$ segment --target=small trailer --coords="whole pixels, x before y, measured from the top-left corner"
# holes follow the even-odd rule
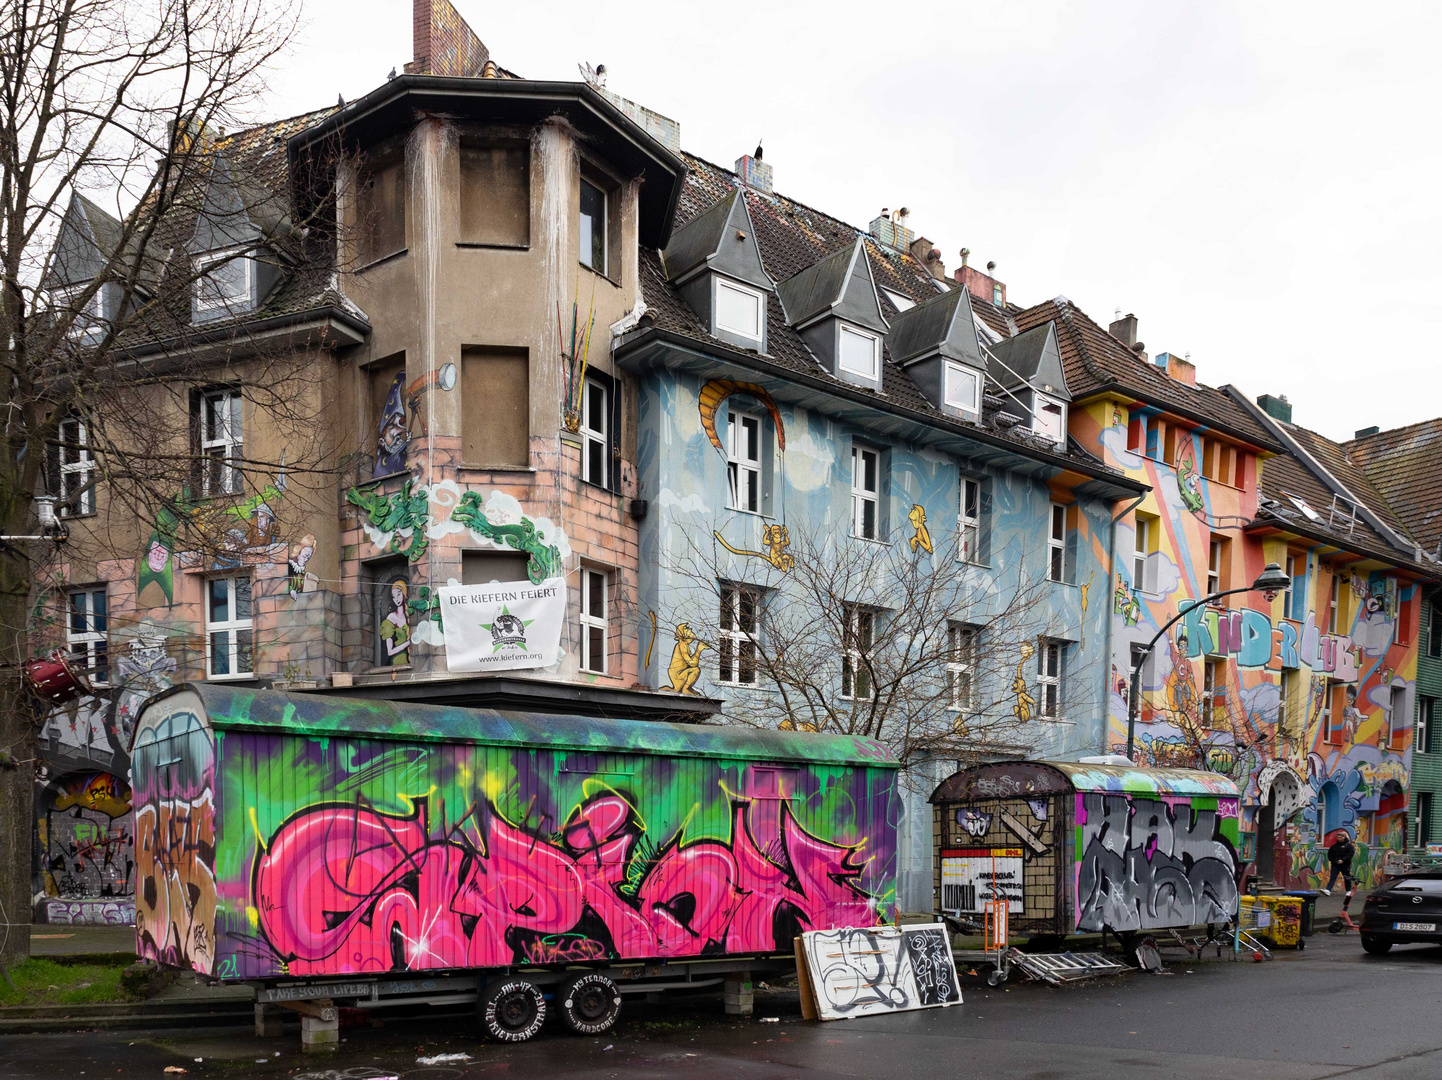
[[[750,972],[794,965],[793,939],[803,930],[872,925],[892,919],[896,875],[897,765],[881,745],[864,738],[438,707],[188,683],[151,699],[137,719],[132,745],[137,874],[137,952],[163,965],[257,987],[257,1030],[278,1035],[281,1006],[301,1013],[303,1042],[312,1047],[336,1041],[338,1007],[477,1002],[485,1029],[506,1042],[531,1038],[552,1011],[573,1031],[595,1035],[615,1023],[623,994],[726,983],[727,1011],[750,1011]]]
[[[942,913],[962,918],[984,915],[988,901],[1005,905],[1010,935],[1058,939],[1070,935],[1109,931],[1121,936],[1235,922],[1238,914],[1239,794],[1226,776],[1203,771],[1056,761],[1008,761],[964,769],[943,780],[933,793],[935,891]]]

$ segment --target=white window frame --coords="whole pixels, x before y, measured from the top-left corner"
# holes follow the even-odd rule
[[[896,309],[898,313],[908,310],[916,305],[916,302],[910,298],[888,289],[880,290],[886,295]]]
[[[1039,640],[1037,648],[1037,689],[1036,702],[1038,718],[1053,721],[1064,719],[1063,702],[1063,667],[1066,642],[1056,639],[1043,638]]]
[[[67,594],[66,627],[67,652],[83,667],[92,685],[97,687],[106,686],[109,682],[108,637],[108,600],[106,587],[73,589]]]
[[[1064,402],[1037,391],[1033,391],[1034,408],[1032,415],[1032,428],[1034,432],[1050,439],[1058,446],[1065,445],[1067,430],[1067,410]],[[1046,430],[1040,417],[1048,414],[1046,406],[1054,406],[1057,410],[1058,431],[1054,434]]]
[[[1217,537],[1209,537],[1207,574],[1206,579],[1206,596],[1222,591],[1222,558],[1224,543],[1222,539]]]
[[[216,311],[247,311],[251,309],[255,286],[255,260],[251,255],[241,254],[241,248],[232,248],[224,251],[208,253],[196,257],[193,262],[194,274],[193,295],[196,313],[206,313]],[[208,283],[214,286],[216,280],[210,276],[211,269],[224,264],[239,264],[243,274],[243,294],[222,294],[218,288],[207,289]]]
[[[1066,546],[1066,505],[1057,503],[1049,503],[1048,532],[1047,544],[1048,548],[1048,558],[1046,570],[1047,581],[1065,582]]]
[[[1333,635],[1337,634],[1341,596],[1341,572],[1334,569],[1331,578],[1328,629],[1328,634]]]
[[[580,616],[581,632],[580,665],[583,672],[604,675],[608,674],[608,658],[610,591],[609,575],[604,571],[589,567],[581,567]],[[598,581],[600,586],[601,611],[597,614],[592,601],[592,588]],[[599,631],[600,650],[598,658],[594,641],[595,631]]]
[[[881,452],[875,448],[853,443],[851,450],[852,473],[851,482],[852,537],[875,541],[879,539],[880,524],[879,517],[880,502],[879,497],[881,461]],[[874,487],[866,488],[865,463],[869,455],[873,462],[872,478]],[[871,512],[871,535],[866,534],[866,510],[869,505]]]
[[[598,380],[588,376],[584,381],[583,389],[580,428],[583,444],[582,467],[582,480],[609,490],[611,470],[611,447],[610,428],[612,420],[612,413],[609,388]],[[600,395],[602,428],[597,429],[591,425],[593,395]],[[600,465],[602,476],[598,479],[592,475],[593,449],[598,445],[600,449]]]
[[[1280,734],[1286,734],[1289,708],[1289,700],[1293,691],[1292,685],[1295,679],[1294,669],[1284,668],[1280,670],[1278,686],[1279,699],[1276,717],[1276,727]]]
[[[201,454],[204,460],[202,475],[202,494],[207,497],[240,493],[243,487],[241,470],[235,464],[243,455],[243,402],[241,392],[235,388],[205,393],[201,401],[200,433],[201,439]],[[212,482],[212,464],[219,462],[219,485]],[[218,425],[211,424],[212,411],[220,418]]]
[[[845,700],[873,700],[876,696],[876,686],[869,667],[875,647],[876,610],[857,603],[845,602],[843,606],[842,676],[841,697]],[[869,693],[856,693],[869,690]]]
[[[1325,745],[1341,745],[1341,743],[1334,743],[1332,739],[1332,720],[1334,689],[1337,684],[1331,680],[1323,680],[1324,690],[1322,704],[1319,714],[1319,722],[1322,741]],[[1337,732],[1343,732],[1343,726],[1337,725]]]
[[[978,479],[963,475],[960,479],[958,517],[958,530],[960,538],[960,546],[959,555],[962,562],[975,564],[979,562],[981,527],[981,483]],[[972,512],[968,512],[969,505]]]
[[[1282,617],[1286,619],[1293,619],[1294,592],[1296,583],[1296,566],[1299,560],[1298,556],[1288,553],[1285,559],[1285,570],[1289,580],[1288,587],[1282,592]]]
[[[214,680],[254,678],[255,655],[253,629],[254,581],[249,573],[207,578],[205,582],[204,611],[206,634],[205,642],[206,658],[205,666],[207,679]],[[230,617],[223,620],[213,619],[213,587],[216,582],[225,582],[227,591],[227,610]],[[237,615],[239,594],[238,582],[246,581],[252,615],[242,618]],[[216,635],[225,635],[227,671],[216,674]],[[250,670],[237,670],[243,655],[240,634],[250,634]]]
[[[977,657],[981,628],[976,625],[958,622],[949,622],[947,630],[948,635],[946,671],[947,675],[947,706],[950,710],[965,713],[975,712],[976,706],[976,677]]]
[[[1387,712],[1387,723],[1384,735],[1384,747],[1390,749],[1397,748],[1401,735],[1403,719],[1405,713],[1406,687],[1389,687],[1389,700]]]
[[[738,410],[729,410],[727,418],[727,468],[729,505],[732,510],[760,515],[763,501],[762,480],[762,451],[764,430],[762,418],[755,414]],[[755,456],[748,452],[747,429],[755,435]]]
[[[760,343],[763,337],[766,307],[766,297],[761,291],[715,274],[714,281],[713,308],[715,325],[717,329]],[[726,290],[750,300],[754,303],[755,317],[755,328],[745,328],[723,323],[721,317],[721,296]]]
[[[89,286],[91,282],[84,282],[79,284],[63,286],[51,291],[51,306],[58,312],[70,313],[72,317],[65,335],[68,340],[78,339],[100,326],[104,318],[104,297],[107,286],[104,282],[98,287],[82,309],[74,310],[74,299]]]
[[[1152,523],[1150,519],[1137,515],[1134,520],[1133,580],[1132,585],[1136,592],[1146,592],[1146,579],[1147,563],[1150,552],[1150,532]]]
[[[1225,699],[1226,688],[1225,683],[1225,660],[1205,659],[1204,663],[1200,718],[1205,729],[1212,730],[1216,729],[1215,718],[1216,707],[1219,692]],[[1222,682],[1219,690],[1217,680],[1218,672],[1222,677]]]
[[[963,411],[976,413],[980,411],[981,374],[974,369],[955,361],[946,361],[944,371],[943,401],[946,405]],[[954,379],[970,379],[970,389],[969,400],[964,402],[953,399]]]
[[[579,178],[582,186],[578,189],[578,255],[580,263],[603,276],[608,276],[609,248],[609,206],[611,193],[600,185],[583,177]],[[600,219],[599,217],[600,235],[601,266],[596,266],[591,262],[592,252],[581,245],[581,233],[579,222],[591,217],[581,212],[580,195],[587,185],[601,195]],[[593,225],[593,247],[594,245],[594,223]]]
[[[1413,846],[1421,848],[1433,840],[1431,825],[1431,820],[1435,812],[1434,808],[1435,796],[1433,792],[1419,791],[1418,797]]]
[[[879,381],[881,344],[881,339],[878,335],[843,322],[838,322],[837,339],[836,344],[838,369],[874,381]],[[843,343],[848,334],[858,339],[869,342],[871,346],[871,360],[868,368],[863,370],[850,365],[846,361],[846,354]]]
[[[730,686],[753,687],[759,685],[759,670],[756,660],[764,618],[764,590],[754,586],[730,582],[721,582],[719,588],[718,648],[717,653],[717,683]],[[749,602],[750,626],[746,625],[746,602]],[[749,661],[750,677],[746,678],[744,670]]]
[[[95,462],[91,454],[88,438],[88,427],[82,418],[72,416],[61,420],[57,432],[60,488],[58,512],[60,516],[82,516],[96,513],[95,487],[92,482],[95,474]],[[69,505],[74,493],[83,490],[73,511]],[[75,451],[76,461],[66,462],[67,450]],[[74,439],[67,434],[67,429],[74,429]]]
[[[1436,697],[1418,694],[1416,698],[1413,745],[1413,753],[1432,753],[1431,743],[1436,712]]]

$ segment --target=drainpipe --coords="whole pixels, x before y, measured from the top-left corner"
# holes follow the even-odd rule
[[[1130,513],[1144,501],[1147,493],[1143,492],[1112,517],[1108,542],[1107,563],[1108,576],[1106,590],[1104,591],[1105,603],[1109,606],[1111,602],[1112,591],[1111,578],[1114,574],[1116,523],[1123,517]],[[1110,684],[1110,661],[1113,651],[1113,635],[1114,619],[1109,611],[1106,620],[1106,629],[1104,641],[1105,654],[1106,692],[1103,699],[1107,706],[1107,714],[1105,720],[1103,744],[1098,752],[1102,754],[1108,753]]]

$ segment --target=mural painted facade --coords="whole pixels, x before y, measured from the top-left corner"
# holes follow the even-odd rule
[[[1385,850],[1402,845],[1411,757],[1420,589],[1414,574],[1392,562],[1347,550],[1344,542],[1309,537],[1259,515],[1259,478],[1270,454],[1130,400],[1104,397],[1073,410],[1072,432],[1083,444],[1153,489],[1119,525],[1113,591],[1109,744],[1116,753],[1125,750],[1132,653],[1176,613],[1185,613],[1143,667],[1135,752],[1142,762],[1212,768],[1235,778],[1242,795],[1240,856],[1258,875],[1294,887],[1319,887],[1326,875],[1325,847],[1342,831],[1358,843],[1356,870],[1363,885],[1375,881]],[[1193,598],[1247,585],[1272,561],[1293,573],[1292,589],[1274,597],[1248,591],[1224,599],[1222,607],[1192,606]]]
[[[782,951],[801,930],[872,924],[889,916],[895,901],[895,773],[880,747],[857,740],[715,735],[678,726],[599,721],[325,702],[264,692],[206,691],[170,695],[150,708],[136,741],[137,933],[142,955],[223,978],[262,978]]]

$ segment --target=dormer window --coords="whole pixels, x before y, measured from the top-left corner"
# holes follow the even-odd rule
[[[196,316],[215,315],[249,310],[252,304],[255,270],[255,260],[249,256],[229,252],[200,256],[195,259],[194,303]]]
[[[1037,392],[1035,396],[1032,430],[1038,434],[1043,435],[1059,445],[1065,441],[1065,408],[1063,404]]]
[[[980,412],[980,403],[981,381],[979,373],[955,362],[947,362],[945,376],[945,389],[944,400],[947,405],[966,412]]]
[[[583,178],[580,182],[579,217],[579,257],[582,264],[604,276],[608,273],[607,259],[608,251],[607,222],[607,193],[596,185]]]
[[[66,330],[66,338],[74,340],[87,336],[91,331],[99,329],[104,322],[104,302],[107,285],[100,285],[83,305],[79,305],[79,297],[88,287],[88,283],[55,289],[51,296],[51,304],[58,318],[70,315],[72,320]]]
[[[877,380],[879,376],[880,336],[838,322],[838,349],[839,365],[842,370],[870,380]]]
[[[715,286],[715,324],[717,330],[737,335],[760,344],[763,337],[763,318],[765,299],[760,291],[714,276]]]

